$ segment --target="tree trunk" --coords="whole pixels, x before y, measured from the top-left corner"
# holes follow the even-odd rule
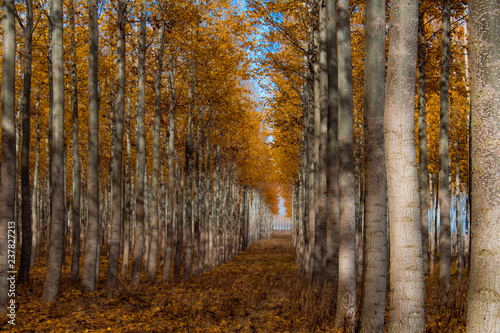
[[[208,231],[207,227],[208,223],[208,219],[209,213],[207,209],[208,207],[208,189],[207,168],[208,163],[206,162],[205,155],[205,146],[200,144],[201,155],[200,158],[201,167],[200,174],[200,261],[199,270],[200,274],[206,271],[207,255]],[[205,137],[203,141],[204,142],[206,141]]]
[[[205,222],[205,238],[204,261],[204,272],[208,271],[212,268],[211,265],[212,233],[211,223],[212,219],[212,199],[211,176],[211,167],[210,144],[208,138],[206,138],[206,145],[204,150],[206,153],[203,158],[206,162],[204,177],[205,182],[204,189],[205,193],[204,198]]]
[[[451,0],[443,0],[442,35],[442,52],[441,69],[440,92],[440,130],[439,153],[439,202],[440,206],[439,263],[439,276],[440,284],[446,288],[450,286],[450,258],[451,254],[450,229],[450,205],[449,170],[449,84],[450,59],[450,22]]]
[[[468,295],[467,332],[500,332],[500,208],[500,152],[499,148],[500,136],[500,68],[497,64],[500,58],[500,1],[496,0],[469,1],[470,9],[471,98],[471,155],[472,165],[471,176],[472,194],[471,257]]]
[[[428,221],[428,186],[427,163],[427,151],[426,128],[426,71],[426,44],[424,18],[424,13],[422,10],[423,0],[420,0],[419,23],[418,52],[418,126],[419,148],[419,188],[420,210],[420,214],[422,229],[422,237],[423,259],[424,275],[428,270],[428,260],[429,254],[428,250],[429,244]]]
[[[30,257],[34,254],[31,252],[32,244],[32,212],[29,163],[30,157],[30,115],[31,101],[32,53],[33,15],[33,5],[32,0],[26,0],[26,25],[24,29],[24,37],[25,41],[24,50],[24,72],[23,95],[22,132],[21,170],[22,204],[22,244],[20,264],[18,279],[19,284],[29,283],[30,261]]]
[[[136,153],[138,163],[136,173],[136,220],[134,252],[132,271],[132,283],[136,286],[140,284],[143,257],[144,243],[144,219],[145,215],[144,210],[144,172],[146,160],[145,141],[145,66],[146,40],[146,20],[147,0],[142,0],[141,7],[139,41],[138,80],[138,93],[137,124]]]
[[[304,99],[305,101],[303,105],[304,121],[303,143],[302,148],[302,161],[303,183],[303,214],[301,217],[302,223],[301,227],[303,232],[302,244],[303,248],[300,264],[301,271],[306,277],[308,273],[309,247],[309,216],[310,198],[309,193],[310,187],[309,178],[310,174],[309,169],[309,160],[312,155],[310,151],[309,137],[310,125],[310,88],[309,90],[310,82],[309,78],[310,72],[309,70],[306,81],[304,91]],[[248,245],[246,242],[245,247]]]
[[[197,130],[197,135],[195,149],[194,179],[193,194],[193,204],[194,208],[193,229],[194,233],[193,238],[194,243],[193,246],[193,270],[192,274],[197,277],[202,270],[202,262],[200,252],[201,247],[200,220],[200,214],[201,210],[200,203],[200,174],[199,170],[200,166],[200,147],[201,141],[199,124]]]
[[[314,236],[313,229],[315,221],[315,159],[314,155],[315,151],[315,120],[314,77],[313,63],[309,64],[309,72],[306,84],[307,93],[309,97],[306,103],[307,112],[306,117],[308,118],[307,125],[307,155],[308,189],[307,191],[308,195],[307,225],[304,227],[308,229],[308,245],[306,251],[306,255],[304,258],[304,271],[306,276],[310,277],[312,273],[310,263],[312,259],[312,251],[314,244]]]
[[[175,123],[175,69],[174,65],[175,61],[170,57],[169,65],[171,66],[169,73],[170,98],[169,113],[167,140],[167,154],[168,176],[168,202],[167,207],[166,230],[167,234],[166,249],[166,257],[163,275],[163,281],[166,282],[170,279],[170,272],[172,264],[173,240],[174,203],[175,197],[175,191],[174,184],[175,180],[174,172],[175,164],[174,157]]]
[[[183,255],[184,227],[183,210],[183,206],[185,186],[185,179],[186,175],[180,169],[179,164],[177,167],[177,178],[175,183],[176,187],[176,191],[175,214],[176,212],[175,231],[176,236],[175,243],[174,273],[174,282],[179,282],[181,277],[181,267]]]
[[[53,40],[52,42],[53,26],[52,15],[53,9],[52,0],[48,0],[48,5],[49,9],[47,17],[48,21],[48,40],[49,40],[47,60],[48,60],[47,69],[49,97],[49,111],[48,124],[47,147],[46,181],[46,232],[46,243],[45,248],[48,249],[48,245],[50,242],[51,214],[51,195],[52,191],[51,184],[52,142],[53,132],[52,118],[53,114],[53,79],[52,56]],[[49,252],[46,256],[50,256]]]
[[[125,16],[127,4],[127,0],[119,0],[118,5],[117,30],[118,37],[117,46],[117,87],[116,104],[115,127],[115,139],[112,147],[113,151],[111,164],[112,164],[111,182],[112,186],[111,197],[111,223],[109,251],[109,259],[106,286],[109,290],[114,290],[118,279],[122,216],[122,169],[124,113],[125,113],[125,87],[126,83],[125,62],[126,49],[125,30]]]
[[[87,182],[87,202],[88,206],[87,227],[87,235],[85,245],[85,253],[84,268],[82,282],[82,291],[86,293],[93,293],[95,288],[96,272],[98,228],[100,215],[99,208],[99,169],[98,153],[99,131],[98,87],[98,19],[97,14],[98,0],[89,0],[89,76],[88,80],[89,100],[89,113],[88,120],[89,124],[88,145]]]
[[[328,215],[327,208],[327,184],[326,177],[327,155],[328,95],[328,68],[327,45],[327,15],[326,0],[321,0],[319,4],[319,18],[320,22],[319,41],[319,61],[318,65],[319,95],[319,110],[320,114],[319,133],[318,177],[318,191],[319,197],[317,198],[318,210],[318,217],[315,229],[315,259],[313,271],[316,280],[323,279],[322,275],[325,273],[326,264]]]
[[[463,278],[463,223],[461,216],[462,208],[461,200],[460,181],[460,170],[458,154],[458,145],[457,143],[456,166],[456,189],[457,207],[456,212],[457,234],[457,240],[458,246],[457,251],[458,261],[457,259],[458,271],[458,280],[459,286],[462,282]]]
[[[2,310],[6,310],[6,306],[9,298],[8,294],[10,281],[15,278],[8,271],[15,271],[15,244],[10,236],[15,236],[15,224],[14,220],[15,214],[16,173],[15,128],[15,67],[16,45],[15,14],[14,0],[2,0],[2,11],[3,15],[2,24],[3,35],[2,42],[2,88],[1,95],[2,108],[1,112],[2,142],[2,153],[1,174],[0,201],[2,205],[0,212],[0,306]]]
[[[415,94],[418,30],[418,2],[391,1],[391,26],[389,40],[389,58],[388,62],[384,122],[387,178],[387,190],[389,214],[390,232],[390,310],[389,332],[423,332],[425,327],[424,292],[424,284],[421,231],[419,202],[415,136]]]
[[[151,215],[151,224],[152,234],[149,254],[148,275],[149,282],[155,281],[158,262],[158,235],[159,231],[158,204],[159,201],[158,196],[159,188],[158,183],[160,155],[160,128],[161,106],[161,81],[163,70],[164,38],[165,20],[163,17],[163,10],[162,10],[159,35],[159,45],[157,57],[157,67],[155,77],[155,117],[153,139],[153,159],[152,182]]]
[[[337,0],[337,28],[338,50],[339,104],[338,144],[339,148],[339,172],[340,228],[339,267],[339,280],[337,302],[337,308],[335,318],[335,328],[345,327],[346,332],[353,332],[355,327],[356,297],[356,261],[355,218],[355,190],[354,167],[353,122],[353,101],[351,47],[349,8],[348,0]]]
[[[36,115],[36,130],[35,165],[33,181],[32,203],[33,227],[33,235],[30,267],[33,268],[35,264],[35,261],[38,257],[41,235],[40,224],[41,215],[40,212],[41,191],[39,171],[40,167],[40,121],[38,112],[39,108],[39,96],[36,105],[37,114]]]
[[[193,125],[193,118],[195,103],[195,82],[193,76],[189,95],[190,101],[188,121],[187,127],[188,127],[186,140],[185,153],[185,161],[184,172],[186,179],[185,190],[182,191],[185,193],[184,199],[185,215],[185,225],[186,251],[184,271],[184,278],[187,279],[190,277],[192,253],[192,218],[193,212],[192,199],[192,194],[193,172],[192,168],[194,132]]]
[[[80,208],[80,166],[79,143],[78,95],[78,81],[76,69],[76,64],[77,60],[76,56],[75,27],[75,16],[74,1],[70,1],[70,14],[69,12],[71,35],[71,54],[72,62],[71,66],[72,84],[72,105],[73,127],[73,148],[72,152],[73,156],[72,181],[72,213],[73,235],[73,242],[71,272],[71,278],[73,282],[77,282],[79,277],[80,265],[80,235],[81,231]]]
[[[387,192],[386,173],[384,159],[384,130],[383,132],[385,85],[385,28],[386,4],[384,0],[368,0],[366,6],[365,69],[364,107],[365,117],[366,167],[365,218],[364,251],[364,264],[361,321],[361,327],[360,332],[383,332],[386,303],[388,268],[388,253],[386,215],[386,198]]]
[[[143,255],[144,269],[148,273],[149,261],[149,253],[151,242],[151,222],[150,218],[151,212],[150,205],[151,189],[149,183],[149,178],[148,165],[146,160],[144,175],[144,208],[145,206],[144,215],[144,226],[145,230],[144,235],[145,235]]]
[[[58,298],[59,288],[64,252],[65,197],[63,183],[65,168],[63,155],[64,151],[64,88],[63,57],[63,7],[62,0],[53,0],[53,10],[52,19],[54,28],[52,38],[53,45],[52,56],[54,89],[53,94],[53,125],[51,177],[52,182],[51,205],[51,230],[50,241],[48,252],[51,254],[47,261],[47,271],[42,298],[42,301],[46,303],[55,303]]]
[[[131,121],[130,115],[131,111],[131,104],[129,99],[128,104],[127,112],[125,120],[126,128],[126,157],[124,177],[124,207],[125,213],[123,217],[123,226],[124,238],[122,261],[122,274],[126,275],[128,273],[130,252],[131,244],[131,218],[132,214],[131,201],[131,170],[130,172],[131,157],[130,125]]]

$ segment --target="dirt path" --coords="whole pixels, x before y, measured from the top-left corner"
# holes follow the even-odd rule
[[[294,261],[291,235],[283,234],[275,234],[270,239],[257,241],[231,261],[218,267],[207,273],[176,285],[147,284],[135,289],[125,284],[113,298],[108,298],[103,291],[88,295],[83,295],[73,287],[62,293],[59,303],[52,306],[42,305],[36,297],[32,302],[22,302],[17,315],[16,331],[71,331],[154,332],[308,332],[305,326],[306,319],[290,315],[290,291],[297,282],[297,269]]]

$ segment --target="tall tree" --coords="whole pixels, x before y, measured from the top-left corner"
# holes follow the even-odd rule
[[[144,173],[146,161],[145,140],[145,130],[144,126],[145,116],[145,65],[146,43],[146,26],[147,0],[141,0],[141,6],[139,40],[138,78],[138,95],[137,118],[137,129],[136,150],[137,154],[136,187],[136,221],[135,236],[134,253],[132,269],[132,282],[136,287],[140,282],[143,258],[145,221],[144,204]]]
[[[384,137],[383,124],[384,118],[385,76],[385,12],[386,4],[384,0],[368,0],[366,4],[365,69],[364,99],[366,155],[366,185],[365,206],[364,264],[361,321],[361,332],[383,332],[385,311],[388,270],[388,254],[386,212],[386,176],[384,158]]]
[[[33,179],[32,204],[33,206],[32,212],[33,216],[32,220],[33,222],[33,237],[31,254],[30,265],[32,269],[35,264],[35,259],[37,259],[39,254],[39,248],[41,236],[41,231],[40,233],[41,225],[41,210],[40,212],[42,192],[40,188],[40,121],[39,112],[40,96],[38,96],[35,108],[36,110],[36,130],[35,163],[35,167]]]
[[[420,210],[420,214],[422,229],[423,265],[425,274],[428,269],[428,259],[429,255],[428,250],[429,243],[428,222],[428,185],[427,162],[427,149],[426,126],[426,43],[424,17],[424,13],[422,9],[423,0],[420,0],[419,21],[418,52],[418,126],[419,148],[419,188]]]
[[[159,189],[158,183],[160,159],[160,137],[161,103],[161,85],[163,69],[164,42],[165,30],[165,19],[163,16],[163,9],[161,9],[160,20],[161,20],[158,41],[157,66],[155,76],[155,117],[153,139],[153,161],[151,209],[151,224],[152,234],[148,262],[148,277],[149,281],[154,281],[156,277],[157,266],[158,262],[158,242],[159,226],[158,207],[159,197],[158,193]]]
[[[184,271],[184,279],[189,279],[191,271],[192,247],[193,242],[192,239],[192,225],[193,207],[192,203],[193,165],[193,158],[194,134],[193,125],[194,99],[194,79],[191,84],[190,93],[190,98],[191,100],[187,126],[188,126],[185,148],[185,158],[184,173],[186,178],[185,189],[183,189],[184,195],[184,202],[183,204],[185,213],[184,222],[184,230],[186,245],[184,261],[185,262]]]
[[[351,38],[349,10],[349,0],[337,0],[337,28],[338,58],[339,116],[338,131],[339,165],[339,197],[340,213],[339,217],[340,227],[339,270],[339,278],[337,302],[337,309],[335,317],[335,328],[345,327],[348,332],[353,332],[355,327],[356,299],[356,250],[355,227],[355,190],[354,165],[353,110],[352,64],[351,51]]]
[[[451,0],[443,0],[442,27],[442,50],[441,69],[440,92],[440,128],[439,151],[439,200],[440,208],[439,261],[439,279],[442,286],[449,287],[450,281],[451,233],[450,226],[450,203],[449,166],[449,86],[450,64],[450,22]]]
[[[124,196],[123,239],[124,239],[122,261],[122,274],[126,274],[128,273],[131,242],[131,225],[133,220],[132,217],[132,198],[130,168],[131,170],[131,145],[130,134],[131,112],[131,108],[130,97],[127,101],[128,106],[125,118],[126,130],[125,134],[126,140],[126,157],[125,161],[124,184]]]
[[[124,113],[125,113],[125,87],[126,83],[125,64],[126,53],[125,20],[125,16],[128,0],[119,0],[118,5],[117,28],[118,39],[117,46],[117,90],[116,103],[115,126],[115,137],[112,155],[112,181],[112,187],[111,200],[112,204],[111,219],[111,227],[108,270],[107,275],[107,289],[115,289],[118,276],[118,271],[120,250],[122,219],[122,169]]]
[[[15,230],[14,216],[15,218],[16,170],[15,101],[15,64],[16,44],[15,13],[14,0],[4,0],[2,3],[2,28],[3,32],[2,45],[2,89],[1,96],[2,108],[1,112],[2,144],[2,153],[0,199],[1,204],[0,215],[0,305],[3,310],[8,301],[8,289],[9,281],[6,279],[12,277],[7,272],[15,269],[9,265],[9,260],[13,259],[12,254],[15,256],[15,246],[8,247],[10,243],[8,235],[12,235],[12,231],[8,230]]]
[[[184,200],[185,185],[186,173],[181,171],[178,163],[177,168],[177,176],[175,182],[176,189],[175,190],[175,212],[176,216],[175,225],[175,242],[174,275],[174,282],[179,282],[181,277],[181,267],[183,258],[184,226],[183,206]]]
[[[69,15],[71,35],[71,60],[72,58],[71,69],[72,85],[71,94],[72,98],[71,101],[73,120],[73,148],[72,152],[73,156],[72,181],[72,207],[73,239],[72,259],[71,270],[71,278],[74,282],[78,281],[80,268],[80,239],[81,229],[80,206],[80,199],[81,201],[80,190],[81,185],[80,178],[80,164],[79,143],[78,88],[77,66],[75,32],[75,14],[74,1],[72,0],[69,5]]]
[[[98,228],[100,214],[99,207],[99,172],[98,168],[99,164],[98,155],[99,131],[98,81],[98,58],[99,54],[98,41],[98,18],[97,14],[98,0],[89,0],[89,51],[88,96],[88,137],[87,170],[87,234],[85,244],[85,255],[82,282],[82,291],[90,293],[94,291],[95,287],[96,273],[97,252]]]
[[[32,210],[31,199],[30,176],[29,164],[30,154],[30,119],[31,97],[32,57],[33,14],[33,4],[32,0],[26,0],[26,25],[23,30],[25,43],[24,46],[24,71],[23,94],[22,134],[21,169],[22,205],[22,245],[19,274],[18,279],[19,283],[25,283],[29,282],[30,261],[32,242]]]
[[[338,68],[337,45],[336,10],[336,0],[327,0],[327,46],[328,68],[328,109],[327,160],[327,203],[328,217],[327,226],[327,250],[325,264],[325,269],[328,276],[334,281],[338,278],[338,252],[340,239],[339,232],[339,197],[338,166],[338,105],[339,101],[338,96]]]
[[[169,63],[171,67],[168,73],[169,82],[170,97],[167,136],[167,154],[168,176],[168,199],[167,206],[166,229],[167,236],[166,245],[166,257],[163,275],[163,281],[168,281],[170,277],[170,273],[172,261],[173,243],[174,202],[175,198],[175,189],[174,184],[175,180],[174,171],[175,164],[174,157],[175,121],[175,69],[174,65],[175,61],[171,56]]]
[[[467,318],[467,332],[500,332],[500,177],[500,68],[498,64],[500,57],[500,0],[473,0],[469,2],[470,10],[471,107],[471,123],[472,197],[471,254]]]
[[[317,200],[318,206],[318,216],[315,231],[315,258],[313,274],[317,275],[318,280],[326,267],[327,237],[327,196],[323,194],[327,192],[326,172],[327,142],[328,108],[328,81],[327,36],[327,15],[326,0],[321,0],[319,3],[319,52],[318,75],[319,85],[319,109],[320,113],[319,130],[319,145],[318,168],[318,193],[320,194]]]
[[[63,182],[65,170],[64,157],[64,84],[63,51],[63,7],[62,0],[53,0],[53,9],[52,18],[53,26],[52,43],[53,47],[52,52],[53,84],[53,113],[52,118],[53,124],[51,176],[51,185],[52,189],[51,198],[51,216],[50,243],[48,247],[49,256],[47,262],[47,271],[42,298],[43,302],[53,303],[57,301],[58,297],[63,259],[65,254],[64,247],[65,203],[66,200],[64,190]]]
[[[391,26],[389,38],[389,53],[386,89],[384,123],[387,181],[387,192],[389,212],[390,236],[390,312],[389,332],[423,332],[425,327],[424,296],[424,282],[422,258],[422,239],[419,215],[418,175],[416,167],[415,118],[415,95],[418,31],[418,1],[391,1]]]

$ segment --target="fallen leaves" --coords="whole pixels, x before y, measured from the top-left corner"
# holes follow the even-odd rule
[[[38,263],[33,272],[31,288],[20,286],[15,327],[10,327],[2,317],[0,321],[0,331],[9,330],[16,332],[34,331],[41,332],[281,332],[336,332],[332,327],[336,300],[336,285],[312,286],[300,278],[294,257],[290,235],[273,235],[270,239],[254,242],[248,250],[241,253],[232,260],[204,274],[176,284],[144,283],[135,289],[126,281],[121,280],[115,293],[111,297],[105,290],[105,270],[101,270],[97,291],[90,294],[81,293],[78,286],[69,281],[69,262],[64,265],[60,299],[57,304],[45,305],[40,302],[45,271]],[[428,278],[426,304],[426,332],[461,332],[465,330],[465,295],[462,290],[453,290],[445,295],[440,293],[437,279]]]

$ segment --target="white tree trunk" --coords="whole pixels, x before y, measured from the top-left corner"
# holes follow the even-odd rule
[[[475,0],[469,2],[470,10],[471,94],[471,128],[472,180],[471,206],[472,210],[470,275],[468,295],[467,328],[468,333],[500,332],[500,172],[500,68],[499,64],[500,54],[500,0]]]

